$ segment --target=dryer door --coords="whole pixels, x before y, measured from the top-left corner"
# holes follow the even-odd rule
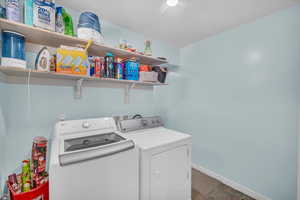
[[[186,200],[190,199],[190,170],[191,172],[190,163],[189,149],[186,145],[161,153],[152,156],[151,163],[151,170],[150,196],[150,200]]]

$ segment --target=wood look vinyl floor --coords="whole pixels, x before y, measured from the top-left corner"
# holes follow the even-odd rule
[[[252,198],[238,191],[237,191],[230,187],[225,185],[217,180],[210,177],[198,171],[193,169],[192,174],[192,200],[256,200]]]

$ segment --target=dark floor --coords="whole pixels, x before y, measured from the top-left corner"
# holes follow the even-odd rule
[[[198,171],[194,170],[193,169],[192,176],[192,200],[256,200],[246,195],[239,192],[230,187],[223,184],[217,180],[210,177]]]

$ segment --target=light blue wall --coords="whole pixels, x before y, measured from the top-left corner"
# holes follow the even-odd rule
[[[172,83],[169,87],[163,89],[162,94],[166,101],[163,111],[168,127],[192,133],[193,137],[193,162],[264,195],[276,200],[296,200],[297,154],[297,117],[299,102],[298,96],[300,71],[300,6],[292,8],[258,20],[254,23],[242,26],[183,48],[181,52],[181,67],[173,72],[171,77]]]
[[[133,90],[130,97],[130,105],[124,104],[124,88],[83,88],[83,100],[74,100],[74,96],[73,87],[59,86],[31,85],[29,94],[27,85],[11,84],[5,86],[5,95],[1,95],[1,99],[4,98],[6,102],[10,102],[4,106],[9,112],[5,113],[5,118],[7,125],[5,136],[5,143],[6,154],[0,157],[1,169],[4,178],[18,167],[23,159],[30,153],[33,137],[38,136],[44,136],[49,137],[56,122],[61,114],[65,114],[68,119],[74,119],[98,117],[105,117],[115,115],[134,114],[139,113],[145,115],[154,115],[159,113],[156,105],[155,90]],[[104,22],[103,30],[106,44],[116,46],[121,38],[126,39],[138,49],[143,51],[144,45],[144,41],[152,38],[147,38],[141,35],[112,24],[108,22]],[[155,56],[162,56],[166,57],[173,63],[179,63],[180,49],[156,40],[152,40],[152,49]],[[36,47],[27,52],[28,63],[33,64],[37,51]],[[79,12],[73,10],[67,9],[73,15],[75,24],[77,24]],[[4,145],[0,143],[1,149]]]

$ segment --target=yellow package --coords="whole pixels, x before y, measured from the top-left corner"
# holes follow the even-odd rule
[[[72,74],[83,75],[87,75],[88,68],[89,66],[88,57],[86,53],[86,51],[77,49],[65,48],[59,48],[57,49],[56,68],[56,72],[61,73]]]

